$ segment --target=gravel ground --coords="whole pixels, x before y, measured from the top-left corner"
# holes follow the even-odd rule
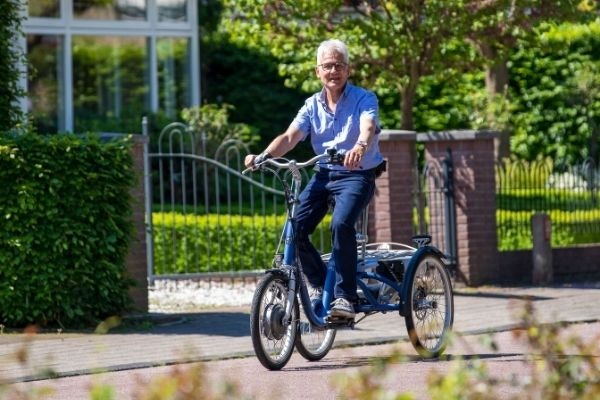
[[[204,308],[227,306],[243,306],[251,304],[253,294],[256,287],[256,278],[237,278],[233,279],[211,280],[156,280],[149,291],[149,312],[181,312],[192,311]]]

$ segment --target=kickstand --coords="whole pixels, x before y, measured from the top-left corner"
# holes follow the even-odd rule
[[[357,324],[369,316],[374,314],[377,312],[367,312],[369,313],[365,313],[361,318],[354,322],[355,326]]]

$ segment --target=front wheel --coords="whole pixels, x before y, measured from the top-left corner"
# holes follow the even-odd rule
[[[298,335],[296,339],[296,348],[301,355],[308,361],[317,361],[325,357],[332,347],[335,339],[336,333],[335,329],[320,330],[315,328],[308,319],[303,309],[300,309],[300,318],[298,326]]]
[[[426,358],[434,358],[442,354],[446,347],[449,333],[452,328],[454,311],[452,287],[449,275],[441,259],[433,254],[426,254],[419,262],[416,268],[410,284],[408,303],[409,308],[405,317],[406,327],[412,344],[419,354]]]
[[[285,279],[281,274],[269,273],[260,280],[253,297],[250,314],[250,332],[255,353],[262,365],[271,370],[279,370],[288,362],[293,352],[297,332],[298,318],[298,306],[295,300],[292,309],[292,314],[287,324],[284,320],[286,299],[288,295],[288,287]]]

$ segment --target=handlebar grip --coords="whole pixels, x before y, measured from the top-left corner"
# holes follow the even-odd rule
[[[343,165],[344,160],[345,156],[344,154],[340,153],[335,148],[331,148],[326,150],[327,154],[328,154],[329,158],[328,162],[331,164],[338,165]]]

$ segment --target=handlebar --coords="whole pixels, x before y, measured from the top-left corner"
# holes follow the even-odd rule
[[[286,162],[282,162],[275,158],[268,158],[242,171],[245,176],[249,172],[258,169],[262,166],[267,164],[282,169],[297,169],[297,170],[314,165],[320,161],[326,159],[328,160],[328,164],[342,165],[344,160],[344,154],[338,153],[336,149],[328,149],[326,154],[317,155],[306,161],[302,162],[298,162],[294,160],[290,160]]]

